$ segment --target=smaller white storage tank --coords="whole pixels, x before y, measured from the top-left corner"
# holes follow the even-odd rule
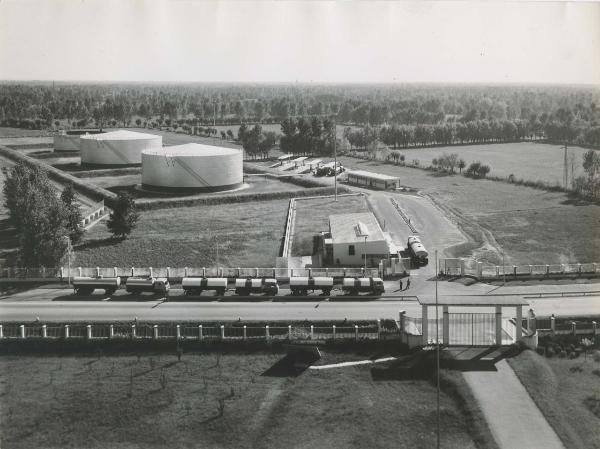
[[[80,152],[80,138],[82,135],[93,134],[99,134],[103,132],[97,129],[73,129],[66,131],[62,131],[58,134],[54,135],[53,140],[53,150],[59,152]]]
[[[182,191],[223,191],[237,188],[243,185],[243,155],[241,149],[230,148],[192,143],[187,144],[147,150],[142,153],[142,187],[151,190]]]
[[[142,160],[142,151],[162,148],[162,136],[124,130],[119,130],[100,134],[84,135],[80,137],[81,165],[130,165],[141,164]]]

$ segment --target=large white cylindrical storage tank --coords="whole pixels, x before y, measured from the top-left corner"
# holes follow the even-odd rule
[[[142,151],[162,148],[162,136],[155,135],[124,130],[119,130],[100,134],[81,136],[80,140],[81,160],[82,165],[126,165],[141,164],[141,157]]]
[[[54,135],[53,140],[53,150],[59,152],[80,152],[80,138],[82,135],[103,133],[99,130],[95,129],[72,129],[67,131],[62,131],[58,134]]]
[[[191,143],[154,150],[145,150],[142,154],[142,187],[151,190],[180,191],[220,191],[238,188],[243,185],[243,157],[242,150],[230,148]]]

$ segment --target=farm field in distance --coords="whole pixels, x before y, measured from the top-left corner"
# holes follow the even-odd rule
[[[508,359],[511,366],[541,411],[562,440],[566,447],[573,448],[600,449],[600,434],[597,429],[600,416],[600,363],[594,361],[591,354],[586,359],[582,353],[577,359],[570,360],[565,358],[545,358],[529,350],[512,359]]]
[[[112,240],[104,221],[91,228],[85,235],[84,241],[75,248],[75,255],[72,266],[126,267],[130,266],[177,267],[209,267],[217,265],[217,241],[219,250],[219,265],[225,267],[273,267],[278,254],[284,230],[288,200],[277,200],[219,205],[184,207],[141,211],[138,225],[128,239],[121,241]]]
[[[369,210],[366,199],[364,195],[358,196],[340,196],[336,203],[333,197],[329,197],[320,199],[300,199],[296,200],[296,217],[291,252],[291,256],[307,256],[312,255],[313,245],[313,237],[322,231],[327,231],[329,228],[329,215],[349,213],[368,212]]]
[[[549,185],[563,185],[563,172],[564,150],[558,145],[529,142],[488,144],[423,148],[397,149],[401,154],[405,155],[407,164],[416,159],[419,160],[421,166],[430,166],[433,158],[439,158],[443,153],[450,154],[455,153],[466,162],[467,166],[472,162],[479,161],[491,167],[490,176],[506,178],[512,174],[518,179],[536,182],[541,181]],[[568,146],[568,157],[569,183],[571,178],[571,157],[573,157],[573,165],[575,177],[585,175],[582,166],[583,154],[589,150],[576,146]]]
[[[3,423],[0,440],[2,447],[19,448],[79,447],[94,448],[119,447],[127,448],[167,446],[171,447],[250,448],[292,447],[354,448],[375,447],[431,447],[435,445],[435,386],[427,380],[374,380],[368,365],[327,370],[307,370],[300,376],[290,375],[291,367],[281,363],[284,354],[259,353],[246,355],[184,354],[180,362],[175,355],[156,355],[108,357],[64,356],[57,357],[3,356],[0,360],[1,419]],[[472,433],[474,427],[454,398],[442,392],[441,401],[443,447],[453,449],[472,449],[476,447]],[[324,353],[324,358],[318,364],[361,359],[365,357]]]

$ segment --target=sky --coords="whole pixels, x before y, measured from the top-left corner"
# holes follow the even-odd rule
[[[450,2],[303,2],[116,0],[0,0],[0,80],[264,82],[418,82],[586,84],[600,84],[600,2]]]

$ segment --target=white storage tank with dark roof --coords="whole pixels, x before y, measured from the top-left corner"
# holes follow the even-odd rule
[[[141,155],[142,151],[162,148],[162,136],[124,130],[119,130],[100,134],[84,135],[80,137],[81,161],[82,165],[128,165],[141,164]]]
[[[194,143],[167,147],[157,149],[147,150],[142,153],[142,187],[149,190],[194,191],[220,191],[234,189],[243,185],[243,157],[242,150],[238,149],[206,145]]]

